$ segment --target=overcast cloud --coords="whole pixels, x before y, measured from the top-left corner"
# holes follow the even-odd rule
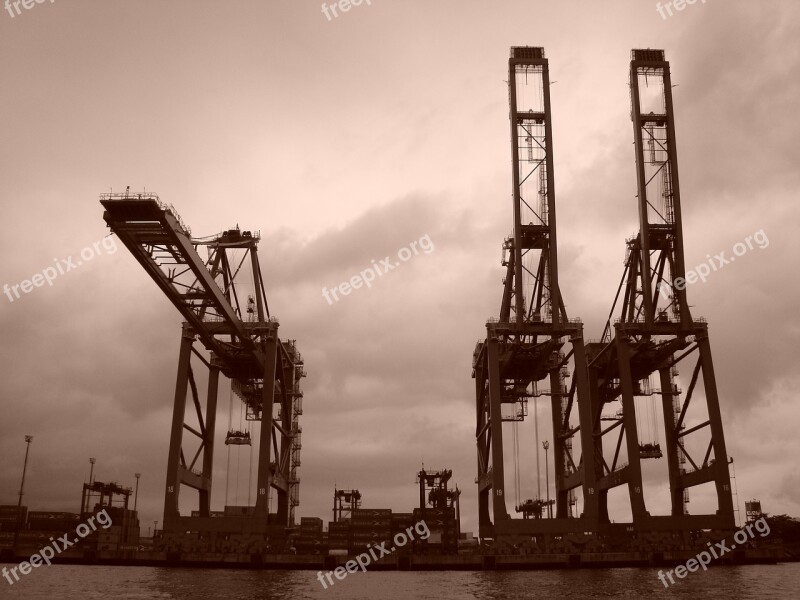
[[[627,72],[631,47],[664,48],[672,67],[688,267],[762,229],[771,242],[688,290],[693,312],[709,321],[728,452],[735,459],[739,502],[757,496],[767,512],[800,515],[799,333],[797,262],[800,252],[800,118],[800,6],[793,0],[709,0],[662,19],[651,0],[600,2],[375,0],[328,22],[314,1],[61,0],[38,5],[14,17],[0,13],[0,170],[2,284],[15,284],[108,235],[97,195],[112,188],[150,189],[175,206],[197,236],[237,225],[262,232],[260,250],[271,310],[281,319],[281,336],[296,339],[306,361],[300,514],[330,518],[332,486],[360,488],[365,506],[410,511],[416,501],[415,474],[421,465],[452,468],[462,492],[464,530],[476,528],[473,349],[487,317],[498,314],[501,294],[500,246],[512,223],[506,59],[511,45],[543,46],[550,61],[562,292],[570,315],[583,317],[587,338],[599,338],[623,269],[624,241],[638,228]],[[0,295],[0,504],[16,502],[27,433],[34,435],[25,498],[30,508],[77,511],[90,456],[97,456],[96,478],[134,485],[133,472],[142,472],[139,506],[144,526],[161,519],[169,425],[180,336],[180,316],[120,243],[118,252],[104,254],[13,302]],[[331,306],[321,293],[426,234],[435,247]],[[214,504],[220,510],[224,499],[225,446],[218,444]],[[648,505],[656,513],[668,507],[667,494],[656,494]],[[228,391],[222,386],[219,423],[228,422]]]

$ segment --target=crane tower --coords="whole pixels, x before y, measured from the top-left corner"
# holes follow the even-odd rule
[[[503,244],[503,266],[507,267],[499,318],[487,321],[487,337],[477,344],[473,357],[473,374],[476,384],[479,523],[481,537],[494,539],[586,531],[594,504],[589,502],[582,518],[570,518],[570,503],[576,489],[585,497],[594,493],[593,447],[589,415],[589,394],[582,322],[568,318],[559,287],[556,230],[556,210],[548,62],[541,47],[512,47],[509,62],[509,91],[512,167],[513,233]],[[516,425],[528,416],[528,403],[542,398],[549,401],[555,484],[555,517],[538,519],[511,518],[506,505],[508,498],[505,473],[504,423],[510,423],[515,460],[520,447],[533,454],[541,451],[524,438],[520,445]],[[515,492],[518,496],[520,474],[515,467]]]
[[[627,486],[634,531],[681,531],[734,528],[734,516],[727,457],[707,325],[703,319],[692,317],[687,300],[681,206],[670,69],[662,50],[633,50],[630,66],[631,113],[635,141],[639,233],[628,241],[624,273],[601,342],[588,345],[593,424],[601,471],[598,477],[597,510],[601,524],[608,523],[608,492],[616,486]],[[666,453],[671,503],[671,515],[651,515],[646,507],[642,473],[644,460],[661,458]],[[689,488],[712,482],[718,506],[712,514],[688,514]],[[677,384],[678,369],[684,367],[690,378],[685,395]],[[609,416],[606,407],[619,400],[621,408]],[[642,437],[649,421],[652,438],[643,443]],[[664,429],[664,450],[660,443],[660,429]],[[612,316],[619,307],[618,318],[612,324]]]

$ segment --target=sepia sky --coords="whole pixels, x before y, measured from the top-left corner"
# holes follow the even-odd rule
[[[769,241],[688,289],[693,314],[708,319],[729,456],[734,458],[739,501],[759,497],[766,512],[800,515],[800,405],[800,285],[796,276],[800,245],[800,118],[800,6],[793,0],[707,0],[662,19],[651,0],[577,1],[373,0],[329,20],[314,1],[55,0],[12,15],[0,11],[0,257],[0,285],[14,286],[107,236],[98,195],[111,189],[152,190],[174,206],[196,235],[209,235],[234,226],[261,231],[260,255],[271,309],[280,319],[280,336],[295,339],[306,361],[300,515],[330,517],[334,485],[360,488],[366,507],[411,511],[417,499],[414,474],[421,466],[451,468],[462,491],[463,530],[477,528],[474,383],[471,377],[472,351],[502,299],[500,248],[513,223],[506,75],[510,45],[543,46],[550,62],[561,288],[570,317],[582,317],[587,339],[599,339],[622,273],[626,239],[637,231],[636,187],[627,73],[631,48],[664,48],[672,68],[687,266],[696,265],[762,229]],[[180,316],[120,243],[114,253],[100,246],[89,261],[19,298],[0,297],[0,504],[16,503],[27,433],[33,436],[24,503],[33,509],[77,511],[90,456],[97,457],[96,478],[133,486],[133,472],[141,472],[139,507],[144,530],[162,517],[166,457],[180,335]],[[330,306],[320,293],[427,235],[434,247]],[[213,509],[224,504],[226,451],[221,443],[228,417],[228,390],[222,386]],[[668,510],[668,495],[656,484],[647,500],[653,513]],[[238,503],[246,503],[247,467],[240,466]],[[522,478],[529,498],[537,486],[529,469]]]

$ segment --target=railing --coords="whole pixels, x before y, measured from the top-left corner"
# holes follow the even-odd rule
[[[112,193],[114,192],[100,194],[100,200],[115,200],[138,199],[151,199],[161,203],[158,195],[154,193],[150,193],[144,192],[131,194],[128,190],[124,193]]]
[[[191,230],[184,222],[177,211],[172,204],[168,204],[160,200],[158,194],[145,192],[139,193],[131,193],[127,190],[123,193],[105,193],[100,195],[100,200],[110,200],[114,201],[131,200],[154,200],[160,208],[165,211],[170,213],[176,220],[180,226],[189,237],[191,237]]]
[[[636,323],[637,324],[643,324],[646,320],[644,316],[642,315],[633,320],[625,320],[626,324]],[[692,317],[692,322],[703,323],[707,323],[707,319],[704,317]],[[622,319],[619,317],[613,318],[613,323],[616,324],[622,323]],[[659,323],[658,314],[654,319],[655,323]],[[678,320],[672,320],[672,319],[668,322],[673,323],[678,322]]]

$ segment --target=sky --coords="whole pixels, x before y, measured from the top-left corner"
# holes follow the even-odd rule
[[[476,530],[477,510],[473,349],[489,316],[497,316],[502,292],[501,243],[512,227],[511,174],[506,78],[509,46],[543,46],[550,63],[561,291],[570,315],[582,317],[587,339],[599,339],[622,273],[626,239],[637,232],[636,186],[627,74],[631,48],[663,48],[671,62],[687,266],[692,267],[760,230],[769,241],[688,289],[693,314],[708,319],[728,454],[734,458],[738,502],[757,497],[767,512],[800,516],[800,406],[798,279],[800,152],[800,6],[793,0],[707,0],[661,13],[651,0],[576,1],[373,0],[328,19],[317,2],[298,0],[243,1],[59,0],[0,12],[0,203],[0,285],[12,286],[84,252],[80,264],[28,293],[0,295],[0,504],[16,503],[27,434],[33,435],[24,498],[31,509],[77,511],[90,457],[96,457],[95,478],[133,486],[135,472],[142,473],[138,501],[143,528],[162,518],[169,427],[180,338],[180,316],[121,244],[109,243],[98,196],[111,190],[150,190],[173,205],[197,236],[237,226],[261,232],[260,253],[271,311],[280,318],[281,337],[296,339],[306,364],[299,516],[331,516],[333,486],[361,489],[365,506],[409,513],[416,503],[415,474],[421,466],[452,469],[462,493],[463,530]],[[321,293],[426,236],[430,246],[375,282],[329,304]],[[227,484],[237,503],[246,503],[247,454]],[[214,510],[224,505],[226,451],[216,453]],[[666,488],[654,481],[650,510],[667,511]],[[222,389],[218,423],[227,424],[229,391]],[[536,485],[530,468],[522,479],[529,497]]]

